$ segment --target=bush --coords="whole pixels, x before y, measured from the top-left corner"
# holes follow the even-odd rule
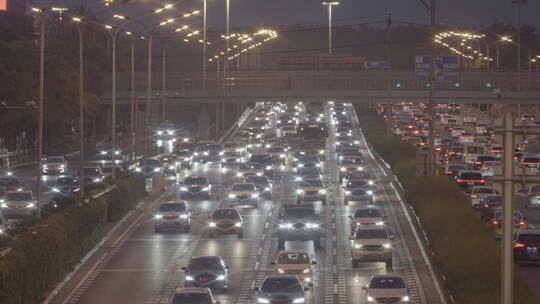
[[[87,203],[78,203],[68,207],[61,212],[52,214],[47,218],[42,219],[8,241],[8,246],[12,250],[0,260],[0,273],[1,277],[0,302],[6,304],[31,304],[41,302],[48,291],[69,272],[92,247],[102,238],[104,231],[104,226],[109,218],[108,211],[118,212],[115,207],[110,208],[111,196],[122,197],[122,212],[117,214],[125,214],[125,208],[132,207],[146,195],[144,188],[144,179],[142,191],[140,187],[141,181],[137,178],[129,177],[117,180],[118,185],[114,192],[91,200]]]
[[[443,284],[452,295],[456,303],[486,304],[500,302],[501,248],[485,224],[474,211],[458,186],[450,179],[445,176],[429,177],[417,177],[415,168],[416,158],[416,147],[402,140],[388,129],[383,119],[377,116],[374,111],[364,108],[357,108],[360,125],[367,139],[381,157],[390,164],[405,190],[405,199],[411,204],[420,220],[429,240],[431,249],[435,252],[434,263],[446,279]],[[519,268],[516,267],[515,286],[515,303],[536,303],[533,293],[525,286],[519,275]]]
[[[119,220],[129,211],[133,209],[138,202],[146,196],[145,180],[143,176],[138,175],[136,176],[130,176],[126,179],[120,180],[116,183],[117,187],[112,190],[108,198],[108,222],[115,222]]]

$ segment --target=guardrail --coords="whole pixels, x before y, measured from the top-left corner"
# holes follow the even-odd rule
[[[227,132],[217,141],[221,144],[227,140],[245,121],[253,112],[259,105],[259,103],[257,103],[254,108],[252,108],[248,107],[242,114],[238,119],[235,124],[228,129]]]

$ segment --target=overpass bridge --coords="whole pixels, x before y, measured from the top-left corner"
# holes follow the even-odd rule
[[[428,102],[429,98],[427,82],[415,80],[414,71],[230,71],[225,78],[216,72],[209,72],[207,78],[207,88],[203,90],[202,73],[193,72],[158,74],[153,75],[152,92],[150,98],[146,93],[146,73],[138,73],[134,75],[135,84],[134,101],[132,99],[130,74],[119,74],[117,81],[116,105],[129,108],[133,101],[143,110],[148,101],[150,115],[149,122],[160,121],[159,116],[166,117],[168,112],[182,106],[199,107],[199,130],[207,130],[213,122],[217,129],[228,127],[226,122],[235,121],[249,103],[261,101],[281,101],[285,102],[310,101],[314,102],[333,100],[355,103],[384,102],[390,103],[404,101]],[[527,72],[521,75],[522,82],[518,83],[517,73],[489,71],[465,71],[460,73],[456,81],[437,81],[436,99],[438,103],[458,102],[464,104],[540,104],[540,82],[528,78]],[[111,92],[105,92],[102,97],[102,103],[106,106],[111,104]],[[106,91],[112,79],[105,77],[103,85]]]

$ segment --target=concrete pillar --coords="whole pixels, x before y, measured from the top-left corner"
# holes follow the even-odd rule
[[[200,139],[208,139],[209,137],[209,131],[210,123],[209,110],[210,104],[200,104],[199,118],[198,123],[199,121],[198,131]]]

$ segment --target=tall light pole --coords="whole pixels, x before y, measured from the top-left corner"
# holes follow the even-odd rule
[[[328,31],[329,35],[329,41],[328,39],[329,44],[328,53],[331,54],[332,54],[332,6],[336,6],[339,5],[339,2],[335,1],[333,2],[322,2],[323,7],[324,6],[328,6],[328,15],[329,27]]]
[[[203,42],[203,89],[206,89],[207,85],[207,58],[206,60],[207,44]],[[203,0],[203,41],[205,42],[207,41],[206,37],[207,25],[207,0]]]
[[[517,60],[518,80],[518,88],[517,86],[518,91],[521,91],[521,4],[526,3],[527,3],[527,0],[512,0],[512,3],[517,4],[518,12],[518,26],[517,24],[518,30],[517,36],[518,40],[517,42],[518,48]]]
[[[119,30],[113,31],[113,27],[109,25],[105,25],[108,34],[110,35],[112,44],[112,89],[111,116],[111,135],[112,147],[111,151],[112,169],[112,179],[114,180],[116,177],[116,154],[117,150],[116,145],[116,40]],[[115,18],[124,19],[126,18],[116,14]]]
[[[225,53],[226,53],[225,59],[228,58],[229,53],[229,49],[230,21],[230,0],[226,0],[226,49]],[[223,60],[223,78],[225,79],[227,76],[227,70],[228,60]]]
[[[83,28],[82,19],[78,17],[73,17],[72,20],[78,24],[79,44],[79,133],[80,141],[79,164],[79,176],[80,194],[84,197],[85,190],[83,169],[84,167],[84,143],[85,139],[84,124],[84,35]]]
[[[38,211],[38,217],[41,217],[41,211],[42,187],[41,182],[43,166],[42,162],[43,148],[43,118],[44,96],[44,67],[45,45],[45,25],[46,21],[45,16],[45,9],[37,9],[40,13],[39,23],[40,29],[40,41],[39,45],[40,49],[39,77],[38,109],[38,152],[37,159],[38,157],[37,176],[37,181],[36,196]]]

